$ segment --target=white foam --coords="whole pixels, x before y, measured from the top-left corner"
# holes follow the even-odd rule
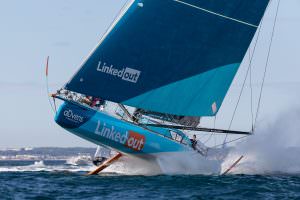
[[[147,160],[134,157],[129,157],[125,156],[127,157],[122,157],[119,161],[115,163],[102,172],[107,173],[115,173],[125,175],[155,175],[162,174],[162,172],[157,163],[152,161]]]
[[[60,165],[45,165],[43,161],[36,161],[34,164],[25,166],[14,166],[8,167],[10,166],[0,167],[0,172],[36,172],[45,171],[49,172],[54,171],[68,171],[72,172],[89,171],[94,168],[92,167],[94,166],[83,166],[85,167],[80,166],[76,166]]]
[[[177,174],[189,175],[202,174],[208,175],[215,174],[219,174],[221,170],[221,165],[222,161],[210,158],[211,157],[204,157],[199,154],[199,153],[190,151],[192,152],[172,153],[168,153],[159,155],[157,159],[157,160],[161,169],[164,174],[176,175]]]
[[[281,173],[300,173],[300,161],[299,157],[300,151],[300,139],[299,135],[300,131],[300,110],[291,110],[279,116],[276,120],[269,123],[261,124],[256,131],[254,136],[249,137],[245,142],[238,144],[234,150],[230,154],[223,164],[223,170],[225,169],[236,160],[239,156],[244,155],[245,157],[238,166],[234,169],[232,173],[252,174]]]
[[[106,169],[101,174],[105,175],[111,173],[125,175],[145,175],[152,176],[150,175],[169,174],[218,174],[220,171],[221,161],[211,160],[205,158],[198,153],[194,152],[190,152],[188,153],[169,153],[157,154],[157,159],[144,159],[133,157],[124,156],[118,161]],[[62,171],[77,172],[86,172],[94,170],[96,168],[91,164],[87,166],[70,165],[66,164],[58,165],[47,165],[42,161],[38,161],[33,164],[26,166],[0,167],[0,172],[28,172],[47,171],[49,172],[54,171],[58,172]]]

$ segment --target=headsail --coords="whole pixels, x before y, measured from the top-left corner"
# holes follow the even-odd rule
[[[185,116],[214,116],[218,111],[258,27],[267,6],[269,0],[169,0],[136,0],[131,2],[125,11],[101,41],[99,45],[71,80],[66,85],[66,89],[93,96],[101,97],[108,100],[156,112]]]

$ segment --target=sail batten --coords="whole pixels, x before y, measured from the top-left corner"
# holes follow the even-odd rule
[[[176,2],[189,6],[202,11],[218,16],[229,20],[235,21],[239,23],[243,24],[256,28],[258,28],[258,26],[244,21],[237,19],[227,16],[223,15],[219,13],[214,12],[210,10],[205,9],[183,1],[177,0],[173,0]]]
[[[270,0],[212,0],[208,1],[200,0],[134,0],[102,40],[99,45],[82,66],[69,83],[66,84],[66,89],[93,96],[151,111],[183,116],[213,116],[217,114],[235,75],[253,38],[267,6]]]

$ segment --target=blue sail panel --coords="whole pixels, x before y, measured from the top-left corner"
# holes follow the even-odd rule
[[[164,86],[128,100],[122,103],[132,106],[138,105],[142,106],[145,110],[154,110],[158,104],[160,107],[160,112],[164,113],[175,114],[180,113],[184,113],[188,116],[197,116],[201,109],[202,116],[214,116],[219,109],[225,95],[230,85],[234,75],[238,69],[239,64],[232,64],[230,65],[224,66],[180,81]],[[166,99],[170,100],[168,104],[159,104]],[[194,86],[198,86],[194,90],[190,90],[190,88],[196,87]],[[173,92],[175,91],[180,91],[180,93]],[[218,76],[218,74],[222,74],[222,76]]]
[[[269,0],[181,0],[136,0],[131,2],[129,7],[113,25],[110,30],[101,41],[99,45],[86,61],[81,68],[66,85],[66,89],[89,95],[103,98],[112,101],[152,111],[177,115],[194,116],[213,116],[217,113],[258,27],[267,6]]]

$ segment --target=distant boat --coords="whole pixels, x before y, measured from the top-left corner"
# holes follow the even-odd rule
[[[185,152],[198,153],[203,158],[203,162],[214,162],[220,165],[220,158],[210,154],[211,150],[199,141],[192,140],[187,136],[186,131],[214,132],[228,134],[252,134],[248,132],[200,127],[201,117],[215,117],[218,112],[258,28],[270,0],[234,0],[228,1],[222,0],[214,1],[192,0],[131,0],[124,7],[121,12],[105,34],[97,47],[89,56],[78,71],[58,94],[52,96],[65,102],[58,109],[55,119],[56,123],[68,131],[95,144],[104,146],[126,155],[135,156],[143,159],[154,160],[161,155],[174,155]],[[114,102],[119,109],[117,113],[105,112],[104,100],[108,102]]]
[[[74,156],[69,158],[68,160],[67,158],[66,164],[78,166],[81,166],[90,165],[92,160],[91,156],[88,154],[78,154],[78,156]]]

